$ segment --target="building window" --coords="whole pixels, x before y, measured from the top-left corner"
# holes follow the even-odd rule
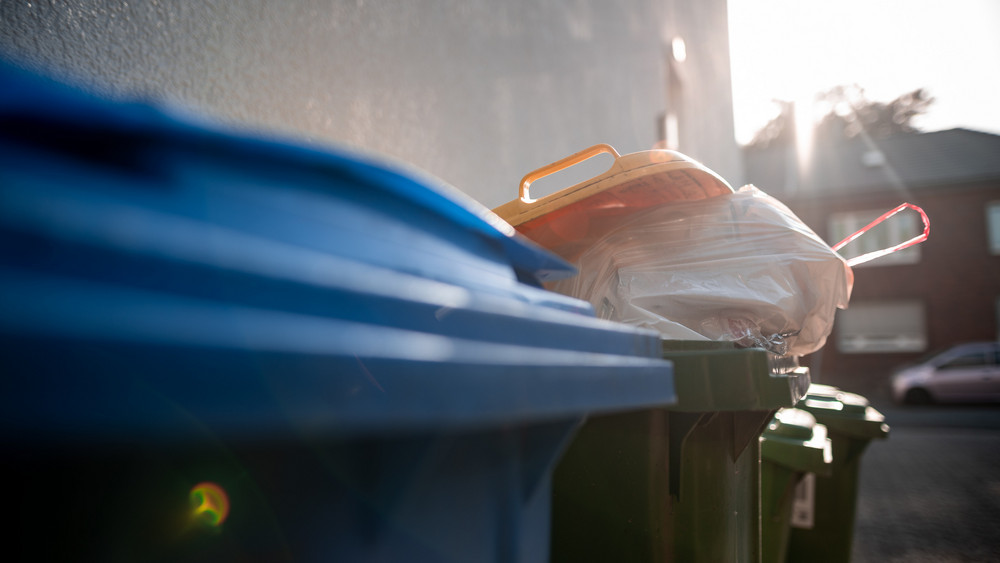
[[[924,304],[919,301],[891,301],[889,302],[870,302],[852,303],[848,309],[838,312],[836,323],[838,350],[843,353],[923,352],[927,346]]]
[[[849,259],[871,252],[882,250],[911,239],[922,233],[922,224],[917,214],[904,212],[895,215],[871,229],[838,251],[844,258]],[[882,215],[887,210],[874,210],[832,214],[829,218],[829,236],[831,245],[835,244],[861,229]],[[916,245],[856,266],[856,267],[879,266],[917,263],[920,259],[920,245]]]
[[[993,255],[1000,255],[1000,202],[992,202],[987,207],[987,224],[990,250]]]

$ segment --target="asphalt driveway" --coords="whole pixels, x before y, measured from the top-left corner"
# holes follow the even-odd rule
[[[892,429],[889,439],[871,443],[862,461],[853,555],[853,562],[903,563],[1000,562],[1000,406],[898,408],[876,405],[885,414]]]

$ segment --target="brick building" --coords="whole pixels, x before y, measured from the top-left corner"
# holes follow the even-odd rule
[[[834,330],[824,349],[802,360],[813,368],[813,379],[868,393],[885,393],[892,368],[960,342],[997,339],[1000,334],[1000,136],[960,128],[936,132],[904,135],[883,139],[859,138],[816,147],[810,157],[798,157],[795,150],[784,146],[745,150],[747,180],[783,201],[824,239],[833,244],[904,201],[920,206],[930,218],[931,233],[927,243],[854,267],[855,281],[849,309],[839,312]],[[846,257],[893,245],[919,233],[924,227],[916,212],[904,211],[841,250]]]

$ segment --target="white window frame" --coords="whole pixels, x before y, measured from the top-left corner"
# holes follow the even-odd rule
[[[1000,341],[1000,296],[995,299],[995,324],[997,332],[996,337],[997,341]]]
[[[838,312],[835,327],[837,331],[837,347],[839,352],[846,354],[889,353],[909,353],[926,351],[928,341],[925,303],[919,300],[895,300],[891,301],[872,301],[853,303],[846,310]]]
[[[992,255],[1000,255],[1000,200],[988,203],[985,210],[986,217],[987,237],[987,242]]]

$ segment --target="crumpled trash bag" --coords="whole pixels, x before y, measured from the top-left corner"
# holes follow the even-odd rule
[[[821,349],[832,329],[836,308],[847,308],[854,276],[848,264],[782,203],[753,186],[746,186],[732,194],[659,206],[630,215],[582,254],[577,261],[578,276],[548,285],[552,290],[589,301],[601,318],[658,330],[664,339],[732,341],[747,347],[761,347],[781,355],[804,355]]]

